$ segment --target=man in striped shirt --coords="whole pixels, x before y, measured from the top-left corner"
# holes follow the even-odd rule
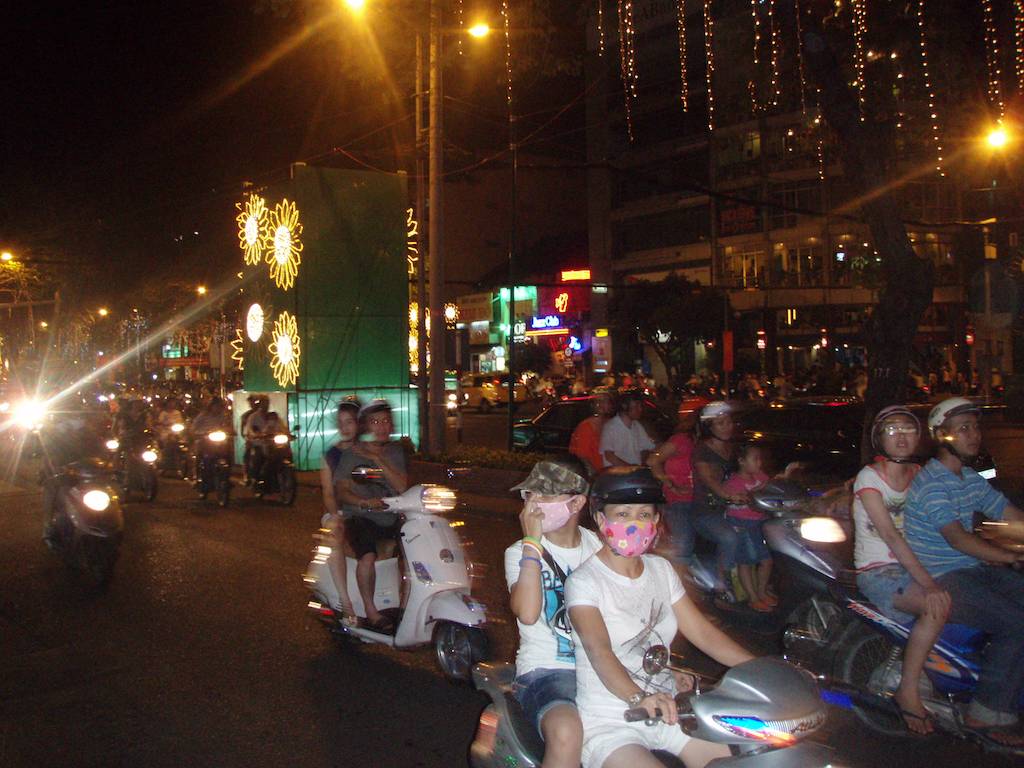
[[[980,409],[965,398],[951,398],[936,405],[929,417],[929,428],[938,445],[937,458],[930,460],[912,482],[905,509],[904,526],[905,539],[924,568],[952,598],[950,621],[974,627],[990,634],[977,690],[966,715],[966,724],[993,741],[1010,746],[1024,746],[1024,735],[1018,729],[1017,701],[1024,686],[1024,575],[1005,566],[1024,561],[1024,557],[995,546],[973,533],[973,516],[977,511],[994,520],[1024,520],[1024,514],[967,465],[977,456],[981,448]]]

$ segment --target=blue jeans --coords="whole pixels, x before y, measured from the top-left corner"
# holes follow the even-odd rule
[[[1020,693],[1024,684],[1024,575],[1002,567],[975,566],[950,572],[939,577],[936,582],[952,597],[952,608],[949,621],[970,626],[988,633],[992,639],[985,651],[975,698],[986,707],[999,713],[1016,713]]]
[[[726,520],[723,514],[719,512],[694,515],[692,519],[692,525],[697,534],[715,543],[717,547],[719,568],[725,575],[736,566],[736,554],[739,541],[739,535]]]
[[[521,705],[528,720],[541,732],[541,722],[545,714],[555,706],[563,704],[575,706],[576,686],[576,677],[575,670],[563,669],[535,669],[515,679],[514,694]]]
[[[673,560],[681,564],[690,565],[693,560],[696,535],[691,518],[692,501],[678,501],[666,504],[663,508],[664,516],[668,524],[671,537]]]
[[[764,540],[763,531],[763,521],[743,518],[727,517],[727,521],[737,533],[738,541],[736,559],[737,564],[748,565],[752,566],[764,561],[771,560],[772,555]]]

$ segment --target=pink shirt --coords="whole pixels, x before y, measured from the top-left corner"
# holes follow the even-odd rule
[[[747,476],[739,472],[727,478],[723,487],[731,493],[742,494],[758,489],[767,483],[770,478],[762,472]],[[745,504],[741,505],[729,504],[727,508],[727,516],[740,519],[755,520],[765,519],[766,515],[755,510]]]
[[[693,498],[693,481],[692,456],[694,449],[693,439],[687,434],[678,433],[671,436],[668,441],[674,446],[675,451],[665,462],[664,466],[666,476],[677,486],[681,488],[683,492],[677,492],[667,484],[663,487],[667,503],[682,502],[691,502]]]

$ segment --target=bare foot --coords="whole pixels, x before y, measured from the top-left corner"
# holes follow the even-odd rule
[[[921,735],[928,735],[935,730],[930,716],[918,697],[905,694],[902,690],[898,690],[894,698],[906,727],[913,733]]]
[[[1004,747],[1017,748],[1024,747],[1024,733],[1020,729],[1020,725],[989,725],[975,719],[967,717],[964,722],[967,727],[987,739]]]

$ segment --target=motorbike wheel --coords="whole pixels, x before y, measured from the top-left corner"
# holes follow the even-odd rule
[[[277,479],[279,496],[280,503],[285,506],[289,506],[293,505],[297,494],[297,486],[293,467],[285,465],[279,470]]]
[[[79,543],[77,554],[77,565],[80,571],[91,586],[101,590],[109,585],[119,553],[118,545],[111,540],[91,537],[85,537]]]
[[[811,600],[807,600],[794,609],[789,618],[789,625],[808,634],[816,640],[823,641],[829,633],[839,627],[837,622],[843,618],[843,609],[831,600],[819,600],[817,608]]]
[[[854,713],[861,722],[876,733],[891,737],[906,737],[908,733],[903,721],[890,697],[898,683],[899,667],[902,663],[902,654],[894,655],[895,646],[889,638],[867,627],[858,626],[840,649],[837,663],[839,679],[879,698],[877,707],[858,702],[853,705]]]
[[[219,480],[217,491],[217,498],[218,506],[222,507],[226,507],[230,499],[231,483],[229,478],[226,477]]]
[[[470,679],[474,665],[486,658],[488,649],[487,637],[481,629],[451,622],[440,622],[436,625],[433,635],[433,642],[436,656],[442,671],[449,680],[456,682],[464,682]]]
[[[158,479],[156,470],[152,470],[144,473],[142,480],[142,489],[146,502],[153,502],[157,496],[158,490]]]

